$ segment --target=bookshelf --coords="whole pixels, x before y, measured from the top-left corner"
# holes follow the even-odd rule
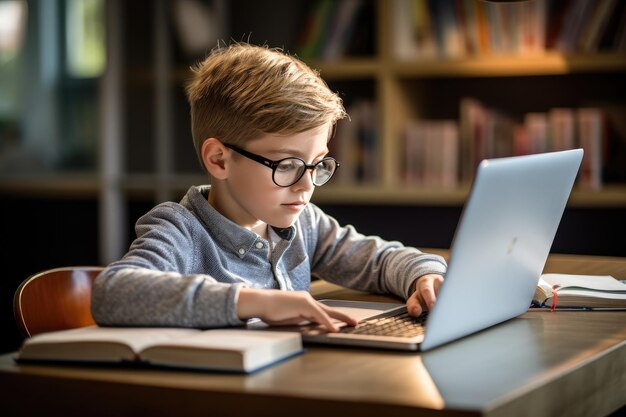
[[[374,83],[381,122],[377,134],[379,174],[375,181],[368,183],[334,184],[316,191],[315,201],[323,203],[344,203],[355,202],[371,204],[462,205],[469,190],[468,180],[464,180],[456,187],[441,190],[427,186],[403,186],[401,176],[398,172],[403,146],[401,132],[409,119],[430,118],[436,119],[451,118],[458,120],[458,103],[465,96],[475,95],[480,99],[490,99],[498,109],[503,108],[519,119],[527,112],[539,111],[546,112],[552,108],[589,106],[604,100],[621,105],[622,113],[626,112],[626,104],[619,92],[626,82],[626,56],[623,51],[563,52],[552,50],[528,53],[441,57],[406,59],[395,55],[393,38],[396,24],[392,8],[397,2],[380,0],[374,2],[378,37],[376,41],[379,53],[365,59],[315,60],[308,61],[331,85],[338,80],[369,78]],[[626,200],[626,184],[622,180],[603,185],[600,189],[590,190],[576,188],[570,201],[571,207],[623,207]],[[560,90],[569,90],[563,97],[532,99],[533,89],[541,93],[545,85],[550,85],[556,97]],[[521,101],[519,95],[493,94],[493,90],[505,90],[512,84],[522,85],[516,91],[527,89]],[[449,83],[460,92],[451,93],[444,87]],[[429,104],[434,102],[437,110],[428,109]],[[520,101],[520,104],[509,105],[508,101]],[[620,136],[619,140],[626,143],[626,137]],[[575,90],[581,90],[578,98]],[[581,89],[578,85],[589,85]],[[488,92],[481,96],[481,90]]]
[[[626,102],[612,83],[626,84],[626,54],[622,52],[562,53],[549,50],[541,53],[461,56],[412,59],[397,57],[394,40],[397,23],[392,8],[397,0],[363,0],[364,13],[358,22],[370,36],[360,34],[358,49],[329,60],[310,55],[304,60],[318,70],[331,87],[342,94],[347,105],[364,97],[376,103],[378,121],[373,162],[377,172],[370,182],[332,183],[315,191],[314,202],[326,205],[361,204],[371,206],[397,205],[462,207],[469,191],[469,183],[463,182],[453,188],[406,186],[401,181],[402,130],[411,118],[459,119],[459,99],[465,95],[473,95],[495,107],[501,107],[520,118],[524,113],[559,106],[579,107],[587,103],[609,100],[626,106]],[[97,199],[100,207],[100,257],[103,263],[116,258],[127,246],[134,221],[128,214],[128,201],[143,200],[147,206],[164,200],[178,200],[190,185],[207,182],[193,151],[183,84],[190,74],[188,67],[201,57],[185,55],[181,50],[172,19],[172,3],[164,0],[137,0],[132,2],[108,1],[109,69],[101,85],[103,126],[98,165],[93,172],[80,174],[64,173],[0,178],[0,189],[4,195],[40,195]],[[204,0],[220,23],[220,39],[249,39],[254,43],[265,43],[298,53],[299,31],[318,2],[279,0],[260,2]],[[594,191],[574,190],[569,207],[626,209],[626,182],[612,183]],[[549,87],[552,97],[534,97],[530,94],[508,95],[501,90],[540,90]]]

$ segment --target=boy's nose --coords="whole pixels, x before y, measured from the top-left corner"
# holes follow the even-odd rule
[[[313,175],[315,175],[315,170],[313,169],[307,168],[305,173],[302,176],[293,186],[294,188],[298,190],[303,189],[307,191],[312,189],[316,186],[313,183]]]

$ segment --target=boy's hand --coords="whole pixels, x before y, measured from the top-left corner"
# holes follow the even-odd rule
[[[357,320],[345,314],[318,302],[307,291],[257,290],[259,289],[241,288],[236,312],[241,320],[257,317],[271,325],[291,325],[306,321],[318,323],[325,326],[329,332],[337,332],[339,328],[332,319],[340,320],[352,326],[357,325]]]
[[[413,284],[415,289],[406,302],[409,314],[413,316],[418,316],[425,310],[431,310],[436,300],[439,289],[444,279],[443,275],[435,274],[427,274],[416,279]]]

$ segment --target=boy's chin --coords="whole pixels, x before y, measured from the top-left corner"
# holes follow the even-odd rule
[[[293,216],[293,218],[286,219],[282,219],[278,221],[267,223],[269,224],[273,227],[275,228],[282,229],[288,228],[294,225],[299,216],[300,215],[295,215],[297,216]]]
[[[281,229],[285,229],[291,227],[295,222],[295,220],[291,222],[283,222],[273,223],[269,225],[273,227],[274,228]]]

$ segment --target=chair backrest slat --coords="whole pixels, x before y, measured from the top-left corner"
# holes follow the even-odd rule
[[[33,275],[24,280],[15,292],[14,299],[14,314],[18,327],[24,336],[28,337],[44,332],[82,327],[95,324],[90,309],[92,283],[104,267],[96,266],[77,266],[51,269]]]

